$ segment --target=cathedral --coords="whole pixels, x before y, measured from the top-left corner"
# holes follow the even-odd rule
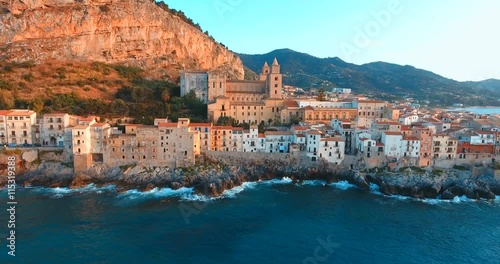
[[[202,101],[208,104],[208,117],[211,121],[216,122],[218,118],[227,116],[235,119],[240,123],[258,124],[264,121],[265,123],[274,122],[279,122],[281,119],[280,112],[284,107],[284,101],[282,97],[282,75],[280,72],[280,66],[276,58],[270,67],[266,61],[263,66],[258,80],[229,80],[224,73],[215,71],[207,72],[185,72],[181,74],[181,96],[193,91]]]

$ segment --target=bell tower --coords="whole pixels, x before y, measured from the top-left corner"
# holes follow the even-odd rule
[[[269,96],[269,98],[278,99],[282,99],[282,75],[280,72],[280,66],[276,58],[275,57],[273,63],[271,66],[270,72],[267,76],[267,81]]]
[[[270,68],[266,61],[263,66],[261,71],[260,78],[258,78],[262,81],[265,81],[267,78],[267,76],[270,72]]]

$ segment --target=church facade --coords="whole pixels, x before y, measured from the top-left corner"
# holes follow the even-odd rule
[[[285,106],[282,96],[282,75],[280,72],[280,66],[276,58],[270,66],[265,62],[258,80],[229,80],[224,73],[213,71],[204,73],[202,72],[186,72],[181,75],[181,96],[187,94],[193,89],[197,97],[208,104],[208,117],[211,121],[216,122],[218,118],[227,116],[235,119],[240,123],[258,124],[262,122],[268,123],[281,122],[280,112]]]

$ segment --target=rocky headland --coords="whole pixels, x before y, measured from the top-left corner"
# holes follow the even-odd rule
[[[131,65],[143,68],[154,77],[165,76],[175,79],[181,70],[207,70],[220,69],[237,79],[243,79],[244,73],[243,65],[238,56],[216,41],[193,22],[187,23],[183,16],[157,4],[150,0],[0,0],[0,59],[6,61],[23,62],[30,61],[41,63],[47,60],[78,61],[93,61]]]
[[[391,172],[384,169],[374,169],[369,171],[349,170],[324,162],[311,164],[286,154],[257,154],[241,156],[221,153],[209,155],[203,155],[198,158],[196,165],[185,168],[152,167],[131,165],[118,167],[111,167],[104,165],[96,166],[84,172],[73,173],[73,169],[63,153],[43,153],[35,158],[33,152],[29,155],[23,153],[19,158],[18,166],[20,171],[16,178],[18,186],[35,186],[81,188],[93,183],[98,186],[115,185],[118,192],[123,192],[132,189],[137,189],[141,191],[148,191],[154,188],[165,188],[178,189],[184,187],[192,187],[195,193],[215,197],[222,195],[224,191],[241,185],[245,182],[255,182],[288,177],[295,183],[300,183],[306,180],[320,180],[330,183],[342,181],[347,181],[363,191],[370,191],[370,187],[374,184],[378,186],[381,193],[388,195],[399,195],[417,198],[428,198],[451,199],[457,196],[464,196],[474,199],[495,199],[495,195],[500,195],[500,180],[487,173],[479,176],[473,176],[469,170],[451,169],[446,170],[438,169],[403,168],[395,172]],[[1,177],[0,186],[6,186],[6,177]],[[1,175],[6,175],[5,170],[6,166],[0,165]]]

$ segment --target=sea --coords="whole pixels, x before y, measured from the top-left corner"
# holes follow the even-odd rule
[[[90,185],[81,189],[51,188],[25,188],[16,190],[15,257],[8,255],[6,244],[8,233],[6,208],[7,190],[0,190],[0,206],[4,207],[0,216],[0,233],[3,242],[0,251],[0,263],[223,263],[463,263],[500,263],[500,197],[492,201],[479,201],[458,197],[450,201],[431,199],[415,199],[399,196],[384,196],[374,184],[369,192],[363,191],[346,182],[331,184],[319,181],[307,181],[301,185],[293,185],[290,179],[284,179],[244,184],[227,191],[219,199],[195,195],[191,188],[171,189],[154,189],[148,192],[130,191],[118,194],[113,186],[101,188]]]
[[[500,108],[498,107],[469,107],[465,108],[458,108],[448,109],[451,111],[468,111],[477,114],[488,114],[492,115],[496,114],[500,114]]]

